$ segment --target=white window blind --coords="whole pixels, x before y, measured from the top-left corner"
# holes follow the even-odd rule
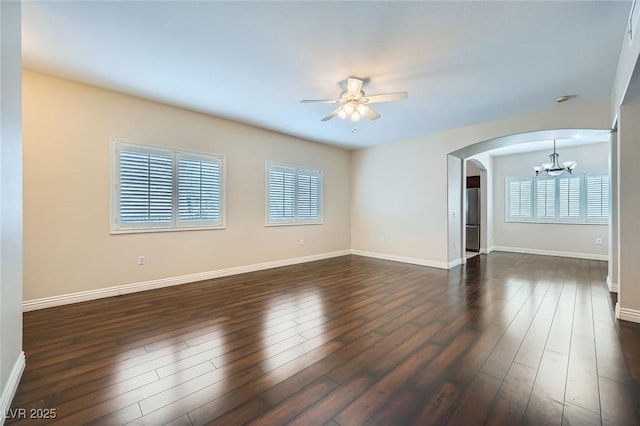
[[[269,165],[268,172],[268,215],[269,221],[287,223],[295,220],[296,212],[296,204],[295,200],[296,188],[296,168],[274,165]]]
[[[290,166],[267,163],[267,224],[272,225],[318,223],[322,221],[321,197],[322,193],[322,172]]]
[[[569,177],[565,177],[557,178],[559,185],[560,204],[559,207],[559,218],[567,220],[580,220],[582,215],[581,206],[581,183],[584,177],[578,176],[571,176]]]
[[[533,178],[510,178],[507,183],[508,191],[508,211],[507,215],[509,219],[524,220],[529,220],[532,218],[533,202],[532,198]]]
[[[172,184],[173,160],[171,156],[142,151],[119,151],[119,187],[120,191],[119,216],[121,223],[125,224],[148,223],[162,226],[172,221]]]
[[[556,219],[556,184],[555,179],[538,179],[535,186],[536,190],[536,217],[539,219]]]
[[[298,170],[297,189],[297,199],[298,203],[297,208],[297,215],[300,221],[305,221],[309,220],[314,221],[320,219],[320,173],[316,171],[306,170]]]
[[[221,219],[221,186],[222,180],[221,176],[222,166],[222,159],[205,159],[191,156],[184,159],[182,155],[178,162],[178,220],[180,224],[191,224],[195,222],[203,222],[219,226]]]
[[[157,231],[184,228],[202,228],[223,227],[224,202],[223,175],[224,157],[220,156],[191,153],[175,150],[163,149],[114,141],[113,145],[114,171],[114,183],[112,197],[112,210],[111,231],[116,233],[121,232]]]
[[[607,222],[610,213],[609,208],[609,178],[606,173],[583,175],[564,175],[557,177],[510,177],[506,179],[505,193],[506,201],[506,222],[546,222],[569,223],[599,223]]]
[[[609,217],[609,177],[605,175],[586,175],[587,199],[587,221],[592,222],[607,222]]]

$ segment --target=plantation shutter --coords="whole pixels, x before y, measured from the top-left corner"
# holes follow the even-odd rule
[[[556,179],[536,179],[536,219],[556,219]]]
[[[600,173],[596,174],[564,175],[555,177],[549,176],[532,178],[528,177],[507,177],[505,190],[506,204],[506,221],[523,222],[527,221],[561,223],[607,223],[610,213],[610,179],[607,174]]]
[[[268,207],[268,218],[269,222],[280,223],[294,223],[296,214],[296,172],[295,168],[270,164],[268,167]]]
[[[322,212],[321,199],[322,171],[302,169],[296,167],[267,163],[267,225],[320,223],[322,219]]]
[[[587,199],[587,221],[602,222],[608,221],[609,213],[609,177],[606,175],[586,175]]]
[[[297,213],[299,221],[316,221],[320,219],[320,173],[316,171],[300,170],[297,177]]]
[[[224,226],[224,156],[195,153],[174,149],[160,148],[133,144],[112,140],[113,180],[111,199],[111,214],[110,229],[111,233],[124,233],[180,229],[218,228]]]
[[[222,217],[221,207],[222,191],[222,179],[221,175],[222,169],[222,160],[201,159],[195,156],[180,155],[178,161],[178,225],[193,226],[194,222],[205,222],[211,225],[220,224]]]
[[[558,178],[559,182],[559,219],[566,219],[577,220],[581,219],[580,199],[581,197],[581,177],[577,176],[566,177]]]
[[[119,218],[121,225],[145,223],[151,225],[156,224],[165,225],[172,222],[173,174],[173,160],[171,156],[164,155],[148,152],[120,150],[118,156],[119,178]]]
[[[528,178],[516,178],[508,181],[508,219],[519,220],[528,220],[532,218],[532,212],[533,208],[532,201],[532,179]]]

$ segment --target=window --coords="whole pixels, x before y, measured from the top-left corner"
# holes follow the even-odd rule
[[[555,179],[539,179],[537,180],[536,191],[536,218],[552,219],[555,218],[556,202],[556,190]]]
[[[506,222],[542,222],[565,223],[607,223],[609,215],[609,175],[602,174],[570,175],[564,175],[556,177],[511,177],[506,179]]]
[[[528,220],[532,218],[532,207],[533,207],[531,194],[532,188],[532,182],[531,177],[527,179],[513,179],[508,182],[508,196],[509,216],[514,219]]]
[[[314,224],[322,223],[322,204],[321,200],[322,188],[322,171],[304,169],[290,166],[267,163],[267,174],[266,178],[267,198],[266,207],[267,213],[266,224],[271,225]]]
[[[224,156],[199,154],[169,149],[163,149],[119,142],[113,142],[114,172],[111,231],[115,233],[203,228],[220,228],[224,226]]]
[[[606,175],[589,175],[586,177],[587,197],[587,221],[596,221],[607,222],[609,217],[609,177]]]
[[[577,176],[571,176],[567,177],[556,177],[559,188],[559,218],[562,220],[570,220],[570,221],[582,219],[581,198],[581,182],[583,181],[583,177]]]

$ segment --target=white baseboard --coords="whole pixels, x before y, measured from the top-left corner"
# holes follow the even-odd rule
[[[379,259],[395,261],[399,262],[431,267],[442,269],[450,269],[449,263],[446,262],[434,261],[423,259],[400,256],[388,254],[371,252],[358,250],[351,250],[351,254]]]
[[[446,269],[451,269],[455,267],[459,266],[466,263],[466,258],[459,258],[448,263],[448,268]]]
[[[23,311],[29,311],[98,299],[171,286],[251,272],[320,260],[352,254],[350,250],[344,250],[300,257],[273,261],[236,267],[172,277],[116,286],[102,289],[85,291],[69,294],[24,301],[23,306]]]
[[[528,254],[563,257],[583,259],[592,260],[597,260],[608,261],[608,255],[594,254],[590,253],[568,252],[536,249],[526,248],[521,248],[498,246],[493,247],[494,251],[510,252]]]
[[[610,276],[607,276],[606,279],[607,286],[609,290],[609,292],[616,293],[620,292],[619,291],[619,284],[615,283],[613,283]]]
[[[490,254],[494,249],[494,247],[490,247],[488,248],[481,248],[480,250],[480,254]]]
[[[4,424],[5,416],[9,411],[10,407],[19,385],[21,377],[26,365],[25,354],[21,352],[16,360],[0,397],[0,425]]]
[[[622,320],[638,323],[640,323],[640,310],[631,309],[625,308],[620,307],[618,301],[615,308],[615,315],[617,319]]]

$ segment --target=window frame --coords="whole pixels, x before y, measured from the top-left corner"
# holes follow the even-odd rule
[[[592,173],[562,175],[554,177],[512,176],[505,178],[505,189],[504,193],[505,207],[505,223],[536,223],[559,224],[608,224],[609,217],[592,218],[588,214],[588,200],[589,194],[587,182],[590,177],[606,178],[610,186],[610,177],[608,173],[600,172]],[[519,181],[527,181],[531,182],[531,216],[527,218],[515,217],[510,215],[510,183]],[[574,178],[579,178],[579,217],[561,217],[561,180],[566,179]],[[538,217],[538,182],[541,180],[554,180],[554,207],[555,215],[552,217]],[[611,191],[609,186],[607,197],[607,210],[610,216]]]
[[[163,147],[146,145],[112,138],[111,142],[110,193],[110,234],[116,234],[183,231],[225,229],[226,225],[226,155],[216,154],[185,150],[171,147]],[[171,178],[172,182],[171,221],[164,223],[154,222],[122,223],[120,219],[120,204],[121,198],[120,187],[120,165],[119,156],[120,152],[127,149],[131,151],[157,155],[168,156],[172,157],[172,173]],[[179,161],[182,158],[193,160],[201,160],[218,163],[220,167],[220,219],[213,221],[206,220],[189,222],[179,220]]]
[[[265,164],[265,227],[284,226],[315,225],[322,225],[324,222],[324,175],[323,170],[319,170],[301,166],[296,166],[268,161]],[[291,219],[273,219],[269,217],[271,196],[270,189],[270,171],[272,167],[287,169],[295,173],[295,178],[294,215]],[[319,179],[318,200],[318,207],[319,213],[318,218],[308,219],[299,217],[298,203],[299,199],[297,191],[299,186],[298,177],[301,172],[313,175],[317,175]]]

